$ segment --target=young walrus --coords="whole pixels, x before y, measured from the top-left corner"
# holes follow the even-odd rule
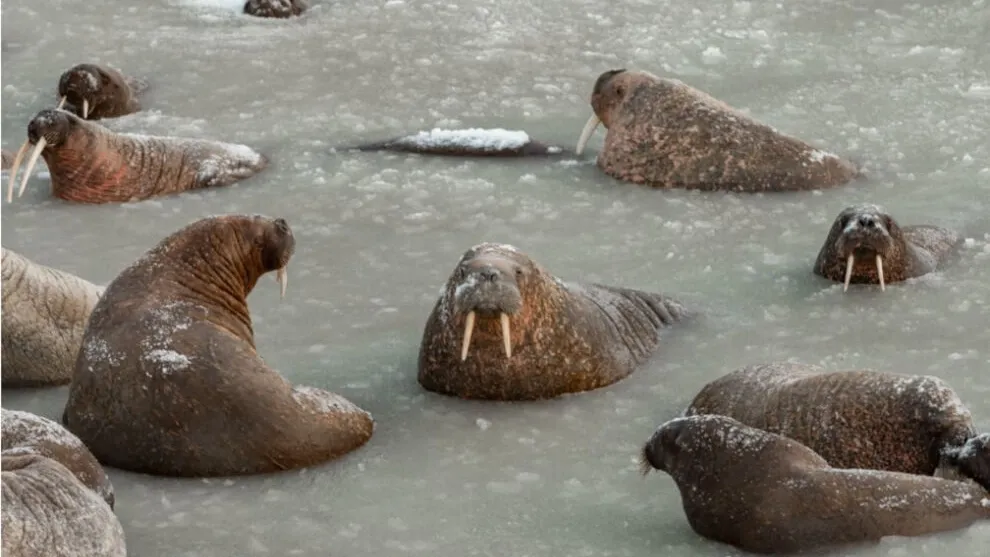
[[[245,14],[265,18],[287,18],[300,15],[310,7],[306,0],[248,0],[245,4],[243,10]]]
[[[148,88],[148,83],[141,79],[126,76],[116,69],[104,65],[84,63],[76,65],[63,73],[60,77],[58,87],[58,94],[60,98],[60,107],[63,103],[68,102],[67,109],[84,119],[94,120],[117,117],[137,112],[142,109],[137,96]]]
[[[20,161],[29,144],[35,145],[28,160],[17,194],[22,195],[39,155],[43,156],[50,172],[53,195],[64,200],[83,203],[120,203],[179,193],[200,188],[223,187],[252,176],[269,165],[267,158],[247,146],[210,140],[161,136],[149,136],[114,132],[94,122],[86,121],[65,110],[47,109],[38,113],[27,126],[28,139],[13,163],[8,188],[8,202],[12,202],[14,184]]]
[[[677,80],[661,78],[645,72],[620,69],[603,72],[594,85],[590,101],[594,112],[581,132],[576,151],[580,155],[598,124],[603,124],[607,130],[604,146],[597,159],[597,164],[607,174],[620,180],[662,188],[682,188],[716,191],[757,192],[799,191],[832,187],[847,183],[859,174],[851,163],[765,125],[703,92]]]
[[[698,535],[754,553],[769,554],[792,553],[859,543],[875,542],[886,536],[920,536],[964,528],[977,521],[990,519],[990,494],[974,483],[897,472],[832,468],[820,455],[793,439],[752,428],[726,416],[698,415],[673,419],[660,426],[642,449],[644,473],[654,468],[670,475],[677,485],[688,522]]]
[[[719,414],[731,417],[747,425],[794,439],[818,453],[833,467],[874,469],[917,474],[973,478],[990,490],[990,478],[984,472],[990,465],[990,452],[981,441],[986,436],[977,436],[971,413],[950,386],[937,377],[888,373],[869,370],[828,372],[818,366],[785,362],[751,365],[737,370],[709,383],[699,392],[686,410],[685,415]]]
[[[900,227],[884,208],[873,204],[862,204],[848,207],[837,216],[817,257],[814,267],[815,274],[836,282],[843,282],[845,292],[850,284],[879,284],[883,291],[886,283],[898,282],[932,272],[943,263],[964,240],[959,234],[947,229],[929,225],[919,225]]]
[[[553,156],[563,154],[562,148],[533,140],[526,132],[517,130],[471,128],[467,129],[435,129],[383,141],[364,144],[354,147],[345,147],[338,150],[383,151],[402,152],[429,155],[491,157]]]
[[[466,250],[446,283],[425,326],[419,354],[418,382],[427,390],[468,399],[524,400],[543,399],[605,387],[626,377],[657,350],[662,330],[690,315],[680,302],[659,294],[597,284],[564,283],[516,248],[505,244],[483,243]]]

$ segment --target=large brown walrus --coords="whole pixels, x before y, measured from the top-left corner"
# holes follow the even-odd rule
[[[928,475],[969,476],[990,490],[990,476],[981,475],[990,465],[990,450],[981,445],[970,412],[950,386],[937,377],[889,373],[869,370],[829,372],[819,366],[785,362],[746,366],[709,383],[699,392],[686,410],[685,415],[717,414],[731,417],[747,425],[794,439],[818,453],[834,468],[862,468]]]
[[[447,129],[435,128],[429,131],[421,131],[416,134],[350,147],[339,148],[338,150],[381,151],[402,152],[429,155],[491,157],[559,156],[565,152],[562,148],[533,140],[526,132],[517,130],[472,128],[468,129]]]
[[[287,18],[300,15],[309,8],[309,3],[305,0],[247,0],[243,9],[244,13],[253,16],[267,18]]]
[[[84,120],[70,112],[58,109],[46,109],[38,113],[27,126],[28,140],[18,153],[13,164],[8,189],[8,202],[12,201],[14,182],[21,161],[29,144],[35,145],[24,170],[18,195],[22,194],[39,156],[43,156],[51,175],[51,185],[54,196],[69,201],[87,203],[107,203],[135,201],[202,188],[227,186],[256,174],[267,166],[269,159],[245,145],[200,139],[116,133],[94,122]]]
[[[678,487],[687,521],[698,535],[751,552],[765,554],[790,553],[877,541],[886,536],[920,536],[964,528],[979,520],[990,519],[990,494],[974,483],[897,472],[832,468],[821,456],[795,440],[745,425],[727,416],[698,415],[673,419],[660,426],[643,447],[644,473],[651,467],[669,474]]]
[[[93,120],[123,116],[142,110],[137,96],[148,88],[148,83],[143,79],[127,76],[115,69],[105,65],[85,63],[76,65],[64,72],[60,77],[58,86],[59,104],[68,103],[66,108],[83,119]]]
[[[92,283],[69,273],[36,263],[11,250],[2,247],[2,336],[1,366],[3,387],[42,387],[66,384],[70,381],[88,318],[103,289]]]
[[[94,492],[79,481],[73,473],[56,460],[35,453],[15,454],[4,451],[2,455],[2,501],[0,507],[2,518],[2,555],[6,557],[126,557],[126,547],[123,529],[113,510]]]
[[[201,219],[173,233],[118,275],[108,286],[89,319],[62,420],[85,444],[102,463],[125,470],[168,476],[204,477],[264,473],[310,466],[341,456],[363,445],[371,436],[375,425],[370,415],[339,395],[311,387],[293,386],[265,363],[256,351],[247,298],[261,276],[274,270],[285,294],[286,269],[296,242],[287,221],[263,216],[229,215]]]
[[[690,314],[681,303],[660,294],[602,285],[563,282],[513,246],[484,242],[465,251],[444,287],[425,326],[419,356],[418,382],[429,391],[470,399],[519,400],[545,399],[607,386],[627,377],[659,347],[660,331]]]
[[[943,263],[963,241],[962,235],[950,230],[930,225],[919,225],[900,227],[884,208],[873,204],[847,206],[835,219],[814,264],[815,274],[844,284],[844,292],[850,284],[879,284],[884,291],[886,283],[897,282],[932,272]]]
[[[72,472],[81,483],[102,497],[112,509],[115,502],[114,490],[109,478],[95,457],[77,437],[53,420],[27,412],[2,408],[0,412],[2,416],[2,454],[37,454],[55,460]]]
[[[576,150],[580,156],[598,124],[603,124],[607,130],[604,146],[597,159],[598,166],[607,174],[620,180],[657,187],[744,192],[800,191],[832,187],[847,183],[860,173],[851,163],[765,125],[709,95],[678,80],[658,77],[647,72],[618,69],[602,73],[594,85],[591,97],[593,113],[581,133]]]

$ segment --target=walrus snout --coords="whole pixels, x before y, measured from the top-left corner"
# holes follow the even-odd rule
[[[691,418],[680,417],[671,420],[661,425],[654,433],[644,446],[642,451],[643,471],[644,475],[647,471],[646,464],[662,472],[670,472],[669,464],[670,460],[677,455],[680,450],[679,445],[679,439],[681,435],[689,425]]]
[[[18,192],[18,198],[23,194],[28,180],[40,155],[47,146],[59,146],[69,134],[74,115],[60,108],[64,103],[64,97],[56,109],[46,109],[39,112],[29,123],[27,127],[27,138],[18,151],[11,166],[8,188],[8,202],[12,202],[14,185],[20,165],[31,144],[35,146],[26,164]]]
[[[108,78],[99,67],[92,64],[79,64],[64,72],[60,78],[58,89],[59,95],[73,107],[78,115],[84,119],[88,118],[92,109],[98,104],[104,88],[110,83]]]
[[[990,433],[984,433],[969,439],[961,448],[952,451],[947,455],[952,463],[956,466],[963,475],[972,479],[982,486],[986,490],[990,491]]]
[[[462,262],[457,271],[460,281],[455,288],[454,293],[455,310],[459,314],[466,314],[462,341],[461,360],[465,361],[470,349],[472,336],[478,316],[484,321],[498,319],[500,332],[503,343],[503,350],[507,358],[511,358],[512,350],[511,325],[510,318],[522,309],[522,297],[517,280],[524,274],[522,267],[511,260],[495,256],[481,256]]]

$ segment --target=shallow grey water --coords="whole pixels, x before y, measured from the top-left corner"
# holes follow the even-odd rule
[[[117,130],[223,139],[249,144],[270,154],[274,164],[264,173],[235,187],[132,204],[91,207],[50,200],[46,180],[35,178],[24,198],[2,208],[3,246],[103,284],[165,235],[205,214],[258,211],[289,219],[298,241],[287,299],[280,303],[273,279],[265,278],[250,299],[259,351],[293,382],[332,389],[373,413],[378,429],[368,445],[344,459],[308,470],[264,477],[201,481],[155,478],[111,470],[130,553],[137,556],[331,555],[696,556],[737,553],[692,534],[670,478],[637,475],[636,452],[657,425],[680,411],[703,384],[743,364],[789,358],[839,369],[865,367],[942,376],[960,392],[981,428],[990,429],[990,281],[990,56],[985,44],[990,15],[987,0],[726,2],[491,0],[324,2],[299,21],[263,21],[235,15],[232,0],[122,2],[40,0],[3,6],[2,147],[16,151],[31,115],[51,104],[59,73],[78,61],[104,61],[151,80],[144,112],[105,123]],[[414,379],[421,330],[441,285],[464,249],[486,240],[514,243],[564,279],[596,281],[670,293],[706,311],[705,319],[670,334],[654,361],[612,388],[547,402],[518,404],[470,403],[425,393]],[[583,161],[477,161],[330,152],[330,147],[440,126],[508,127],[572,148],[588,113],[587,95],[600,72],[619,66],[679,77],[781,129],[863,163],[870,177],[866,182],[822,193],[748,196],[660,192],[613,181]],[[881,202],[902,222],[956,226],[971,240],[945,271],[887,289],[852,288],[850,293],[811,275],[810,267],[833,218],[846,204]],[[990,524],[959,532],[835,553],[857,555],[975,555],[990,542]],[[59,417],[67,389],[3,392],[3,406]]]

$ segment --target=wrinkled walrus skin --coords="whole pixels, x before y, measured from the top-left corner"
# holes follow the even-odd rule
[[[148,88],[148,83],[142,79],[126,76],[119,71],[106,65],[84,63],[78,64],[67,70],[60,77],[58,87],[58,97],[67,101],[66,109],[83,119],[95,120],[118,117],[137,112],[142,109],[137,96]]]
[[[112,509],[115,501],[114,490],[109,478],[97,460],[79,439],[55,421],[31,413],[2,408],[2,449],[5,454],[37,454],[57,461],[74,474],[79,481],[102,497]]]
[[[305,0],[247,0],[243,10],[245,14],[265,18],[288,18],[294,16],[299,16],[309,8],[309,3]]]
[[[709,383],[700,391],[687,409],[685,415],[719,414],[733,418],[749,426],[794,439],[818,453],[834,468],[861,468],[927,475],[932,475],[940,465],[959,467],[965,476],[965,469],[978,468],[977,462],[990,462],[990,451],[962,451],[968,441],[977,435],[971,413],[948,384],[934,376],[906,375],[868,370],[829,372],[819,366],[796,363],[775,362],[744,367]],[[960,452],[973,463],[958,463]]]
[[[210,140],[161,136],[148,136],[114,132],[94,122],[84,120],[65,110],[46,109],[38,113],[28,125],[28,141],[36,146],[42,139],[46,142],[41,153],[50,171],[53,195],[63,200],[82,203],[120,203],[179,193],[202,188],[225,187],[252,176],[268,166],[267,158],[246,146]]]
[[[428,391],[467,399],[520,400],[543,399],[600,388],[622,380],[656,351],[661,330],[690,315],[682,304],[663,295],[610,286],[562,282],[516,248],[505,244],[483,243],[468,249],[460,259],[427,321],[420,347],[418,381]]]
[[[39,387],[61,385],[70,382],[84,330],[90,314],[102,291],[101,287],[69,273],[38,264],[11,250],[2,247],[2,363],[2,387]]]
[[[783,554],[877,541],[886,536],[921,536],[964,528],[977,521],[990,519],[990,495],[977,484],[926,476],[874,470],[832,468],[819,454],[794,440],[747,426],[727,416],[698,415],[674,419],[660,426],[643,448],[644,472],[653,467],[670,475],[677,485],[688,522],[698,535],[754,553]]]
[[[57,461],[37,454],[9,454],[5,452],[2,456],[2,503],[0,509],[2,516],[2,557],[127,557],[123,528],[112,509],[95,493],[80,482],[70,471]]]
[[[681,188],[714,191],[749,192],[777,192],[822,189],[845,184],[859,174],[851,163],[765,125],[705,93],[678,80],[661,78],[645,72],[621,69],[605,72],[596,80],[591,97],[594,114],[579,139],[577,150],[579,156],[598,119],[607,129],[603,150],[598,155],[597,164],[606,174],[620,180],[660,188]]]
[[[929,225],[900,226],[883,207],[871,203],[846,207],[835,219],[814,264],[815,274],[836,282],[845,282],[849,258],[853,257],[854,264],[849,274],[849,284],[877,284],[881,281],[876,259],[881,258],[884,283],[898,282],[936,271],[963,241],[962,236],[954,231]]]
[[[275,270],[282,279],[296,242],[286,221],[263,216],[227,215],[200,219],[169,236],[113,279],[90,316],[62,420],[103,464],[130,471],[167,476],[202,477],[266,473],[317,465],[359,448],[372,436],[374,424],[370,415],[342,397],[317,388],[292,385],[264,362],[256,351],[247,298],[261,276]]]

